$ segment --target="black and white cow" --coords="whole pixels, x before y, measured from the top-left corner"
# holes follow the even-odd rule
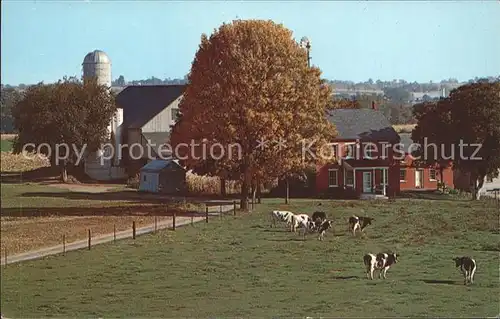
[[[293,217],[293,213],[289,211],[281,211],[275,210],[270,213],[271,219],[271,227],[276,226],[276,221],[285,222],[288,226],[292,226]]]
[[[312,229],[314,224],[311,218],[306,214],[298,214],[292,216],[292,232],[296,232],[297,228],[302,229],[303,229],[303,236],[305,236],[308,231]]]
[[[356,216],[354,215],[349,218],[348,223],[349,221],[349,230],[352,231],[354,237],[357,229],[358,231],[358,229],[362,232],[367,226],[371,225],[372,221],[376,220],[373,218],[361,216]]]
[[[472,258],[465,256],[461,257],[456,257],[453,259],[456,263],[456,267],[460,267],[460,270],[464,276],[464,285],[466,285],[469,281],[472,285],[473,281],[473,278],[477,268],[476,261]]]
[[[333,229],[333,221],[329,220],[325,220],[321,222],[321,223],[317,229],[317,230],[319,233],[318,241],[319,240],[323,240],[325,234],[328,229]]]
[[[322,222],[326,220],[327,217],[325,212],[321,211],[317,211],[313,213],[311,219],[313,221],[314,225],[313,225],[315,229],[313,230],[319,230],[319,228]]]
[[[386,279],[386,273],[389,268],[393,265],[398,262],[396,253],[383,253],[373,254],[369,253],[364,256],[364,264],[366,268],[367,279],[368,278],[373,280],[373,274],[374,270],[380,270],[379,279],[383,276],[384,279]]]

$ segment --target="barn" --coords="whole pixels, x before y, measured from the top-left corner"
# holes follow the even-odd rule
[[[186,181],[186,170],[175,160],[167,159],[169,160],[153,160],[140,169],[140,183],[139,190],[147,192],[173,194],[185,191]]]

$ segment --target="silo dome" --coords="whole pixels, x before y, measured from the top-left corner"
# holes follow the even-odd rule
[[[87,79],[95,78],[99,85],[104,85],[110,88],[112,83],[111,76],[111,61],[107,54],[100,50],[95,50],[88,53],[85,57],[82,64],[83,68],[83,76],[84,80]]]
[[[97,63],[102,63],[111,64],[111,61],[107,54],[103,51],[99,50],[94,50],[93,52],[89,52],[85,57],[83,63],[83,64],[92,63],[92,64]]]

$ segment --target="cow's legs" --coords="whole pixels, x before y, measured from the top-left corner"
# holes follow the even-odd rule
[[[476,270],[476,266],[474,269],[473,268],[470,274],[470,281],[472,285],[473,282],[473,278]]]
[[[383,267],[383,278],[386,279],[386,273],[389,267],[385,267],[384,269]],[[382,271],[381,272],[382,274]]]

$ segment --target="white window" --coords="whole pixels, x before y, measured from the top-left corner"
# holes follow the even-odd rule
[[[354,171],[352,170],[346,170],[345,173],[346,175],[345,180],[346,186],[353,186],[354,184]]]
[[[336,169],[329,169],[328,172],[328,183],[329,187],[337,187],[338,185],[338,170]]]
[[[404,169],[400,169],[400,182],[406,182],[406,170]]]
[[[430,169],[429,172],[430,179],[431,181],[435,181],[436,179],[436,170],[434,169]]]
[[[385,184],[389,184],[388,173],[388,169],[384,169],[383,172],[384,170],[384,178]]]
[[[377,148],[377,144],[373,143],[366,143],[364,144],[363,145],[363,154],[365,159],[374,159],[376,152]]]
[[[345,144],[344,145],[344,150],[342,155],[344,159],[351,159],[355,158],[356,143],[347,143]]]

